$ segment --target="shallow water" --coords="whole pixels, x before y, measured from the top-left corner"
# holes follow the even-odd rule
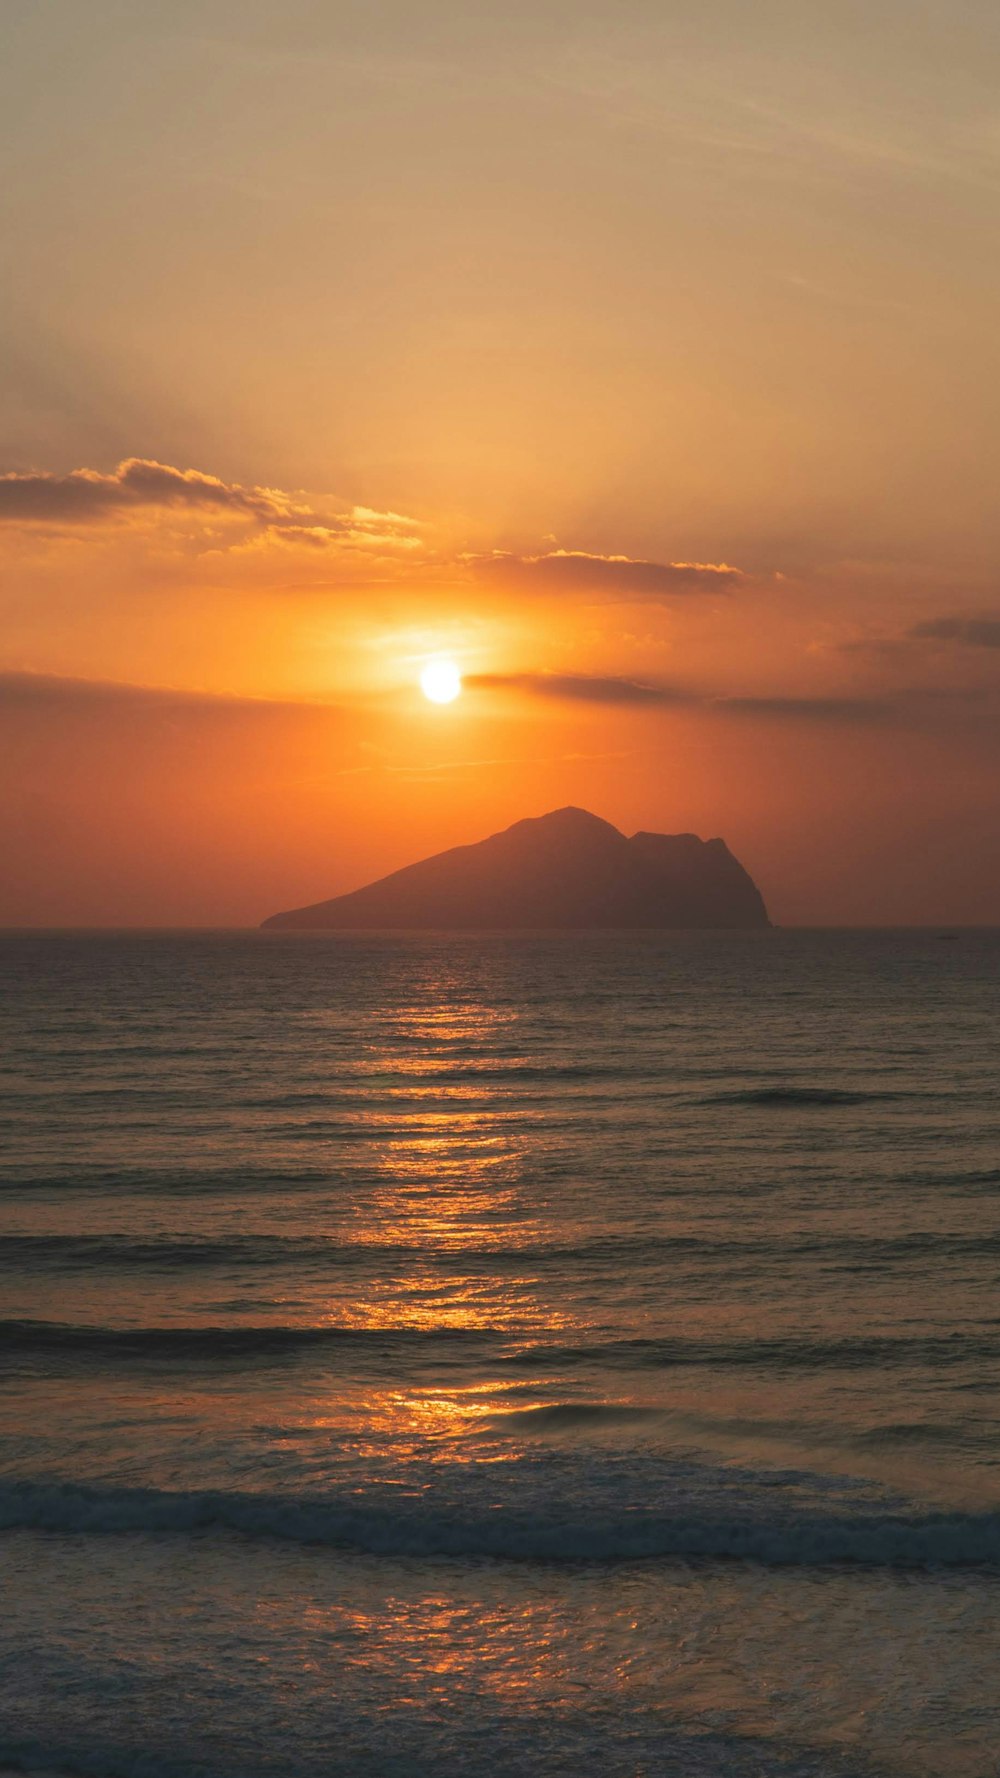
[[[0,1257],[3,1454],[0,1469],[0,1763],[101,1775],[579,1774],[883,1772],[987,1778],[1000,1751],[1000,1316],[996,1288],[1000,1246],[1000,934],[766,932],[741,935],[9,935],[0,941]]]

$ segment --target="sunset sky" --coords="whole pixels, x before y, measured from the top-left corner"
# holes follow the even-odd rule
[[[435,0],[6,0],[0,24],[0,203],[7,249],[0,327],[0,821],[6,836],[2,924],[238,924],[348,889],[411,859],[571,802],[622,826],[725,836],[782,923],[996,922],[1000,917],[1000,503],[997,499],[1000,11],[987,0],[564,0],[491,6]],[[420,671],[442,658],[459,666],[463,693],[440,707],[420,694]]]

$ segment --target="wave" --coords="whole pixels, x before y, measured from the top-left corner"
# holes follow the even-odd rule
[[[603,1237],[588,1241],[446,1247],[403,1241],[339,1241],[332,1236],[228,1235],[215,1239],[172,1237],[137,1238],[130,1235],[23,1234],[0,1235],[0,1267],[47,1269],[110,1268],[177,1270],[189,1268],[323,1266],[364,1269],[414,1261],[464,1275],[477,1266],[491,1271],[582,1262],[634,1260],[651,1255],[773,1252],[772,1241],[717,1239],[702,1236],[636,1237]]]
[[[776,1085],[723,1091],[702,1097],[697,1102],[703,1104],[787,1107],[821,1107],[852,1106],[908,1099],[926,1100],[927,1093],[905,1093],[897,1090],[853,1089],[814,1086]]]
[[[955,1257],[984,1257],[1000,1251],[1000,1231],[959,1232],[913,1229],[895,1236],[832,1233],[743,1236],[702,1234],[630,1237],[609,1236],[574,1242],[531,1242],[449,1248],[407,1241],[341,1241],[329,1235],[288,1236],[268,1233],[211,1238],[170,1236],[145,1238],[124,1234],[0,1234],[0,1268],[61,1271],[105,1269],[167,1271],[312,1267],[363,1270],[418,1261],[443,1273],[495,1272],[578,1265],[663,1262],[675,1258],[685,1261],[763,1260],[772,1265],[818,1258],[842,1262],[848,1269],[930,1257],[942,1262]]]
[[[762,1338],[736,1341],[671,1338],[634,1338],[576,1346],[552,1344],[527,1345],[507,1356],[507,1362],[528,1368],[592,1361],[627,1369],[710,1364],[726,1368],[747,1366],[797,1370],[874,1367],[891,1369],[901,1365],[944,1366],[1000,1356],[1000,1332],[985,1333],[979,1328],[971,1338],[955,1333],[933,1336],[896,1336],[862,1335],[828,1339]]]
[[[368,1555],[410,1558],[483,1558],[550,1563],[612,1563],[672,1559],[751,1562],[765,1566],[822,1567],[845,1564],[890,1569],[1000,1568],[1000,1514],[936,1513],[917,1516],[872,1511],[843,1516],[819,1512],[781,1513],[769,1518],[629,1510],[616,1515],[587,1513],[574,1520],[571,1507],[549,1516],[540,1511],[437,1512],[423,1503],[364,1506],[333,1497],[123,1488],[102,1489],[74,1484],[15,1482],[0,1486],[0,1531],[27,1530],[76,1535],[169,1534],[182,1536],[221,1530],[247,1537],[355,1550]]]
[[[658,1419],[662,1417],[662,1410],[633,1404],[577,1401],[560,1402],[501,1411],[489,1417],[482,1427],[483,1435],[491,1437],[498,1431],[545,1433],[609,1427]]]
[[[578,1713],[562,1704],[558,1710],[558,1742],[554,1742],[553,1713],[547,1714],[543,1727],[533,1712],[488,1713],[480,1733],[463,1735],[462,1773],[534,1773],[537,1777],[589,1770],[595,1765],[615,1774],[668,1770],[676,1778],[704,1778],[724,1772],[728,1778],[848,1778],[861,1771],[836,1750],[825,1751],[737,1734],[724,1735],[673,1725],[668,1731],[661,1713],[618,1712],[614,1723],[603,1721],[598,1730],[585,1704]],[[346,1700],[340,1697],[335,1721],[342,1732],[341,1752],[328,1735],[320,1757],[297,1733],[282,1738],[279,1766],[269,1756],[269,1738],[260,1740],[238,1768],[243,1778],[280,1772],[282,1778],[400,1778],[424,1778],[459,1768],[449,1759],[442,1768],[440,1731],[408,1710],[401,1758],[399,1740],[385,1723],[374,1727],[370,1709],[352,1719]],[[165,1753],[150,1745],[140,1722],[133,1741],[95,1743],[0,1737],[0,1778],[31,1774],[33,1778],[222,1778],[235,1772],[232,1746],[221,1754],[217,1737],[207,1749],[198,1736],[193,1747],[178,1724]],[[243,1739],[254,1730],[252,1720],[241,1724]],[[477,1759],[470,1751],[475,1742],[482,1756]]]
[[[334,1267],[368,1266],[386,1260],[400,1261],[413,1256],[414,1248],[403,1243],[338,1242],[328,1237],[263,1235],[221,1237],[217,1239],[170,1237],[145,1239],[124,1235],[17,1234],[0,1236],[0,1266],[43,1269],[112,1268],[163,1270],[209,1269],[229,1267],[287,1267],[299,1264],[322,1264]]]
[[[390,1346],[401,1343],[421,1347],[440,1344],[454,1345],[496,1337],[492,1329],[393,1326],[372,1328],[342,1324],[296,1325],[278,1323],[241,1326],[198,1325],[118,1328],[108,1326],[19,1320],[0,1321],[0,1354],[79,1359],[201,1360],[208,1363],[228,1358],[240,1360],[278,1358],[335,1346]]]
[[[382,1063],[370,1074],[359,1068],[346,1078],[357,1095],[374,1082],[380,1093],[394,1094],[400,1089],[424,1088],[428,1083],[440,1086],[482,1084],[491,1086],[515,1083],[554,1085],[593,1080],[661,1081],[660,1075],[630,1058],[615,1062],[591,1061],[530,1061],[521,1056],[507,1058],[487,1048],[474,1056],[464,1042],[454,1046],[461,1051],[461,1062],[439,1050],[418,1070],[411,1065]],[[328,1090],[309,1093],[292,1092],[246,1099],[248,1110],[275,1110],[296,1109],[305,1104],[331,1106],[331,1095]],[[343,1088],[337,1098],[341,1104],[345,1095]]]
[[[491,1361],[499,1366],[532,1370],[592,1364],[621,1369],[649,1369],[686,1366],[751,1367],[798,1370],[919,1365],[938,1367],[1000,1357],[1000,1328],[963,1335],[896,1336],[862,1335],[808,1341],[800,1337],[712,1340],[678,1337],[612,1339],[571,1344],[555,1340],[542,1321],[525,1336],[500,1326],[478,1325],[425,1327],[394,1323],[373,1327],[346,1323],[294,1324],[114,1326],[11,1319],[0,1321],[0,1355],[75,1363],[98,1361],[269,1361],[348,1348],[404,1354],[437,1346],[492,1348]]]
[[[221,1168],[204,1165],[188,1168],[89,1165],[75,1161],[60,1168],[44,1172],[7,1167],[3,1178],[4,1193],[90,1192],[124,1197],[150,1195],[210,1197],[232,1193],[269,1195],[277,1191],[304,1192],[319,1188],[335,1189],[342,1177],[326,1167],[261,1167],[250,1164]],[[360,1128],[338,1133],[338,1141],[352,1139],[370,1142],[372,1133]]]
[[[393,1126],[381,1123],[335,1131],[337,1146],[345,1150],[337,1167],[312,1165],[217,1168],[201,1165],[187,1169],[88,1166],[75,1163],[45,1171],[8,1164],[0,1181],[0,1200],[37,1197],[111,1197],[118,1203],[149,1198],[210,1200],[237,1197],[250,1203],[257,1198],[272,1206],[276,1196],[308,1203],[322,1193],[346,1202],[353,1191],[385,1184],[385,1174],[369,1157],[373,1142],[412,1141],[424,1132],[415,1124]],[[994,1196],[1000,1184],[1000,1166],[948,1167],[944,1156],[933,1168],[911,1165],[900,1171],[883,1170],[874,1182],[883,1193],[896,1186],[918,1193]],[[804,1101],[790,1098],[786,1089],[767,1089],[763,1099],[744,1092],[707,1098],[700,1103],[789,1108]],[[578,1157],[539,1153],[533,1163],[538,1179],[572,1177],[579,1167]],[[780,1180],[741,1181],[739,1199],[784,1188]],[[846,1182],[843,1157],[836,1168],[816,1175],[816,1183],[840,1187]],[[921,1132],[921,1143],[954,1142],[952,1125],[946,1129]],[[673,1194],[665,1184],[665,1195],[689,1196],[692,1185],[681,1178]],[[556,1118],[546,1118],[547,1134],[565,1127]],[[843,1104],[844,1100],[812,1099],[814,1106]],[[571,1117],[564,1125],[573,1130]]]

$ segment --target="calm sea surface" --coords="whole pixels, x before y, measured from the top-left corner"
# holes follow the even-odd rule
[[[1000,1771],[1000,933],[765,933],[740,935],[10,935],[0,940],[0,1576],[0,1766],[126,1778],[612,1778],[889,1773],[914,1778],[982,1778]]]

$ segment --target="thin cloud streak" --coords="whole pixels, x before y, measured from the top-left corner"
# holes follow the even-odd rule
[[[656,599],[695,592],[728,591],[745,578],[743,571],[727,563],[660,562],[579,551],[560,550],[537,555],[520,555],[504,551],[466,559],[478,576],[498,579],[513,585],[525,585],[555,592],[596,593],[618,598]]]
[[[990,649],[1000,649],[1000,618],[991,616],[944,617],[923,622],[911,628],[907,633],[909,639],[952,642],[967,646]]]
[[[912,688],[879,698],[776,696],[724,696],[615,677],[526,673],[468,675],[463,682],[468,693],[490,692],[633,712],[675,712],[765,726],[773,722],[810,727],[879,725],[941,734],[976,733],[992,748],[1000,736],[1000,700],[988,692],[961,692],[929,687]],[[0,670],[0,717],[13,722],[36,715],[54,723],[61,718],[94,718],[100,721],[235,724],[251,722],[341,724],[353,706],[310,698],[273,699],[117,681],[93,680],[19,670]],[[526,763],[519,758],[506,757],[424,763],[412,761],[347,763],[332,776],[384,774],[426,780],[464,770]],[[625,757],[620,750],[553,755],[560,761]]]
[[[957,718],[993,723],[997,714],[992,701],[981,693],[954,692],[947,688],[913,687],[885,696],[722,695],[617,676],[524,672],[516,673],[467,675],[463,682],[469,692],[506,692],[546,701],[581,702],[607,707],[689,710],[734,719],[847,726],[886,723],[938,727]]]
[[[475,674],[464,677],[463,685],[470,690],[522,692],[534,697],[612,705],[673,705],[692,701],[691,694],[662,684],[638,681],[622,676],[523,672],[506,674]]]
[[[146,685],[131,682],[95,680],[20,670],[1,670],[0,675],[0,710],[39,707],[86,710],[156,711],[219,715],[263,714],[288,715],[315,713],[341,714],[342,706],[334,703],[303,699],[278,699]]]
[[[640,681],[623,676],[522,672],[518,673],[468,675],[463,682],[470,691],[509,691],[543,699],[650,708],[698,708],[724,714],[831,721],[876,720],[888,712],[883,701],[855,698],[776,696],[719,696],[653,681]]]
[[[879,721],[892,713],[892,707],[886,700],[846,697],[749,696],[737,696],[705,700],[713,708],[727,714],[834,722]]]

